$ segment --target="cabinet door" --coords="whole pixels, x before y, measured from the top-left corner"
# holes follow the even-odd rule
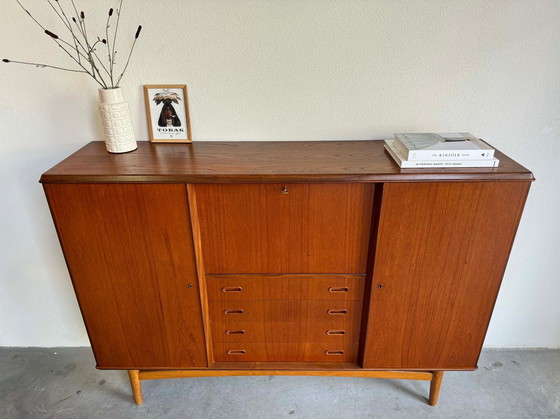
[[[203,254],[206,272],[210,274],[239,273],[345,273],[354,274],[365,273],[372,209],[374,184],[225,184],[221,185],[197,185],[196,190],[201,229]]]
[[[46,184],[45,188],[56,227],[99,368],[128,368],[207,367],[200,301],[193,248],[193,243],[185,185],[131,184]]]
[[[475,369],[529,187],[529,183],[517,182],[389,184],[384,185],[366,340],[362,365],[367,368],[426,369]]]

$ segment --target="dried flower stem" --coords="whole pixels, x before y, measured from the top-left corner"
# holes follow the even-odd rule
[[[63,22],[68,30],[70,31],[74,44],[74,48],[76,51],[77,58],[80,63],[81,61],[81,55],[78,49],[78,45],[82,46],[81,45],[76,37],[72,31],[71,26],[71,22],[68,18],[58,0],[55,1],[58,6],[60,12],[57,11],[55,7],[51,4],[51,0],[47,0],[51,7]]]
[[[117,10],[116,9],[117,17],[116,24],[114,34],[112,48],[112,56],[110,60],[111,62],[111,73],[113,73],[114,66],[115,62],[115,58],[117,51],[115,50],[116,44],[116,40],[118,32],[122,7],[123,0],[120,0],[119,6]],[[118,81],[117,84],[118,86]]]
[[[110,42],[109,32],[110,22],[113,12],[113,8],[112,10],[111,8],[108,14],[106,26],[106,34],[105,41],[107,48],[109,64],[109,73],[110,77],[111,85],[114,85],[113,74],[113,61],[111,53]]]
[[[27,14],[46,34],[50,36],[67,55],[81,67],[85,71],[77,70],[75,72],[84,72],[89,75],[93,77],[102,87],[106,88],[106,85],[102,84],[96,79],[95,75],[91,73],[82,65],[80,61],[75,58],[71,53],[62,46],[61,42],[68,44],[72,49],[73,46],[62,40],[57,36],[56,37],[52,36],[52,32],[48,31],[38,20],[34,18],[28,10],[23,6],[19,0],[15,0],[18,4]],[[10,60],[10,62],[33,65],[33,63],[22,62],[18,61]],[[49,65],[44,65],[53,68],[58,68],[60,67]],[[79,52],[76,48],[76,50],[79,55]],[[73,36],[73,32],[71,31],[71,32]]]
[[[66,71],[89,74],[102,88],[117,88],[127,69],[142,26],[138,27],[129,55],[123,70],[115,83],[116,46],[116,42],[122,9],[123,0],[120,0],[118,9],[110,8],[105,29],[105,39],[97,37],[97,41],[91,43],[88,34],[85,20],[86,16],[83,10],[79,13],[74,0],[70,0],[75,16],[66,13],[59,0],[46,0],[51,9],[61,21],[71,35],[71,42],[67,41],[45,28],[23,5],[20,0],[15,1],[27,14],[81,69],[72,69],[52,65],[4,59],[3,62],[30,65],[43,68],[51,68]],[[108,66],[104,64],[97,53],[97,47],[100,42],[107,45]],[[110,35],[111,17],[115,11],[117,15],[116,24],[111,43]]]
[[[135,38],[135,39],[131,48],[131,50],[125,66],[118,80],[117,81],[117,85],[118,85],[126,70],[129,64],[132,53],[134,49],[135,45],[140,33],[142,26],[139,26],[136,33]]]
[[[58,16],[63,22],[66,27],[70,30],[70,27],[68,19],[66,19],[66,15],[65,17],[64,12],[60,5],[61,4],[57,1],[56,3],[60,6],[59,7],[62,12],[62,15],[51,2],[51,0],[47,0],[47,2],[49,5]]]
[[[94,56],[97,60],[102,69],[106,72],[109,77],[112,75],[103,63],[97,54],[95,47],[102,41],[98,39],[91,47],[90,49],[92,56]]]
[[[71,3],[72,5],[77,19],[79,20],[80,18],[78,11],[75,5],[74,0],[71,0]]]
[[[81,70],[72,69],[59,67],[46,64],[38,63],[25,62],[10,60],[4,60],[4,62],[15,63],[19,64],[30,65],[42,68],[51,68],[60,70],[64,71],[82,73],[87,73],[87,71]]]

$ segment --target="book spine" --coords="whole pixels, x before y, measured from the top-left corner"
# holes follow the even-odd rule
[[[499,163],[499,159],[492,159],[488,160],[468,160],[448,161],[450,160],[442,161],[428,161],[424,160],[422,161],[406,160],[401,163],[401,168],[445,168],[462,167],[466,168],[471,167],[471,168],[476,167],[498,167]]]
[[[409,150],[407,160],[431,160],[436,161],[440,160],[445,161],[455,160],[459,161],[466,160],[491,160],[494,156],[494,150],[448,150],[444,151],[424,150]]]
[[[407,137],[402,134],[395,134],[393,141],[393,145],[404,158],[404,160],[444,161],[467,160],[490,160],[494,158],[494,149],[484,142],[468,133],[461,133],[461,135],[477,146],[479,150],[448,150],[426,149],[417,149],[415,144],[409,141]]]
[[[396,136],[393,140],[392,144],[394,148],[396,148],[399,153],[403,156],[405,160],[409,160],[409,151],[410,151]]]

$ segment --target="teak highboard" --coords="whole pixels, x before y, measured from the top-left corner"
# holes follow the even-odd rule
[[[108,155],[102,142],[92,142],[42,175],[41,179],[99,369],[128,369],[135,401],[142,404],[141,380],[180,377],[247,375],[309,375],[399,378],[431,381],[429,403],[435,406],[444,370],[475,370],[533,174],[498,151],[499,169],[400,169],[385,152],[382,141],[324,141],[316,142],[196,142],[185,146],[140,142],[137,152]]]

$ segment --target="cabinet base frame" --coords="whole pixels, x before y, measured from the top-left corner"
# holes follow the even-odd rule
[[[143,404],[141,381],[146,380],[197,377],[234,376],[320,376],[345,377],[359,377],[393,379],[400,379],[430,381],[430,390],[428,402],[430,406],[436,406],[444,373],[443,371],[428,371],[424,372],[410,371],[390,371],[368,370],[253,370],[237,370],[229,369],[225,370],[211,369],[205,369],[197,370],[193,369],[191,370],[128,370],[134,400],[137,405]]]

